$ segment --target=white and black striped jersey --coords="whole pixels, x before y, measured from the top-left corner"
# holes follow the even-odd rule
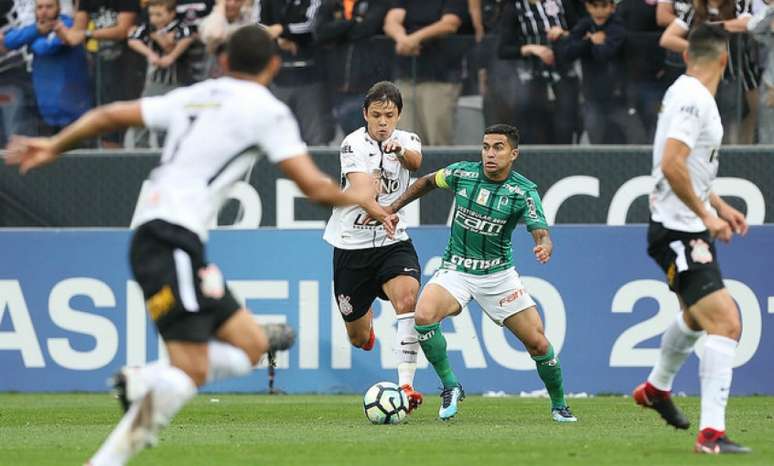
[[[350,185],[346,175],[355,172],[362,172],[372,177],[374,183],[379,183],[377,201],[384,206],[391,204],[406,191],[410,181],[410,172],[400,162],[395,154],[382,152],[381,144],[370,136],[364,126],[348,135],[342,142],[340,154],[342,186],[347,189]],[[406,229],[404,210],[398,212],[400,220],[397,226],[394,239],[388,238],[382,225],[374,221],[367,221],[368,215],[364,209],[359,206],[335,207],[325,229],[323,239],[338,249],[361,249],[385,246],[409,239]],[[396,139],[405,150],[421,151],[421,141],[416,134],[396,129],[388,139]]]
[[[650,197],[651,219],[662,224],[665,228],[687,232],[700,232],[706,230],[705,225],[696,215],[672,190],[661,169],[661,162],[667,139],[671,138],[681,141],[691,149],[686,163],[694,192],[705,205],[707,209],[711,209],[709,202],[712,184],[717,174],[719,163],[718,151],[723,137],[723,128],[715,98],[699,80],[688,75],[682,75],[668,89],[662,102],[662,108],[659,115],[653,150],[653,173],[656,183]]]
[[[256,158],[265,154],[274,163],[307,153],[306,145],[301,140],[297,123],[287,106],[274,97],[267,88],[254,82],[226,77],[205,81],[189,87],[177,89],[163,96],[142,98],[141,102],[142,118],[148,128],[167,131],[167,136],[159,165],[149,175],[149,188],[138,205],[134,224],[138,225],[158,218],[191,230],[204,241],[231,186],[245,175]]]

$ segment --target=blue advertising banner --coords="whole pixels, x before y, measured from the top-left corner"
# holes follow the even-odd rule
[[[136,365],[164,356],[151,321],[146,317],[141,289],[131,280],[127,259],[130,231],[46,230],[0,231],[0,391],[105,391],[105,380],[123,364]],[[645,226],[559,226],[551,229],[556,251],[547,265],[539,265],[532,255],[532,238],[521,230],[513,236],[516,267],[544,316],[547,335],[560,354],[568,392],[626,393],[645,378],[656,359],[660,333],[672,322],[679,307],[676,297],[668,291],[661,272],[645,253]],[[377,347],[369,353],[351,347],[332,295],[331,248],[322,241],[320,230],[241,230],[212,232],[208,258],[219,265],[232,289],[261,321],[285,321],[297,328],[298,344],[279,358],[277,387],[288,392],[360,392],[378,380],[395,380],[394,313],[389,303],[374,303]],[[758,226],[729,245],[718,244],[718,253],[726,284],[739,305],[743,324],[733,383],[734,394],[774,394],[774,281],[767,273],[774,261],[774,226]],[[490,321],[474,303],[458,316],[443,322],[451,361],[467,391],[472,393],[492,390],[512,393],[543,388],[532,361],[517,339]],[[423,266],[423,284],[438,266],[449,233],[445,227],[421,227],[411,232]],[[258,368],[251,376],[209,387],[213,391],[265,391],[266,370]],[[675,391],[698,394],[698,358],[691,357],[675,382]],[[419,390],[433,391],[440,383],[422,356],[416,382]]]

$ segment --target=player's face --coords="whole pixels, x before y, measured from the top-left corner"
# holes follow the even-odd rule
[[[484,171],[490,178],[496,178],[510,170],[513,162],[518,155],[518,149],[512,147],[506,135],[500,134],[486,134],[483,139],[481,155]]]
[[[149,6],[148,15],[149,21],[155,28],[159,29],[167,26],[175,17],[175,10],[169,10],[164,6],[159,5]]]
[[[396,127],[399,120],[400,114],[397,107],[393,101],[375,101],[369,104],[368,108],[364,110],[364,118],[367,124],[367,130],[370,136],[380,142],[386,141],[392,134]]]

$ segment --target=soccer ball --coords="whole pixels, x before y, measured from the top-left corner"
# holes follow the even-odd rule
[[[409,403],[406,395],[400,387],[394,383],[390,382],[379,382],[370,387],[364,396],[363,404],[366,417],[374,424],[397,424],[403,420],[408,413],[408,409]]]

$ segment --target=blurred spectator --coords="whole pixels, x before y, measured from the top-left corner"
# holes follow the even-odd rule
[[[55,28],[57,34],[66,45],[75,46],[86,42],[87,51],[93,52],[93,64],[95,68],[96,94],[97,105],[101,105],[120,100],[126,100],[133,97],[132,88],[126,77],[131,81],[134,76],[133,60],[128,51],[126,40],[129,31],[134,24],[139,10],[139,2],[135,0],[81,0],[71,28],[60,22]],[[102,143],[103,147],[120,147],[124,132],[116,132],[103,137]]]
[[[190,29],[182,24],[176,17],[176,0],[150,0],[148,6],[148,22],[142,24],[135,28],[129,37],[128,43],[129,47],[147,58],[147,74],[142,96],[151,96],[162,95],[177,87],[191,83],[191,76],[186,51],[193,41]]]
[[[579,81],[572,63],[557,61],[554,48],[562,45],[568,34],[569,25],[565,15],[565,6],[558,0],[515,0],[506,6],[499,35],[497,48],[499,58],[513,60],[511,73],[507,80],[507,94],[502,92],[503,104],[516,110],[511,120],[520,130],[525,144],[572,144],[579,133],[578,122]],[[499,76],[497,81],[505,81],[505,76]]]
[[[584,99],[583,116],[584,125],[591,144],[623,144],[631,141],[644,142],[644,137],[641,126],[633,123],[629,117],[625,100],[625,82],[621,57],[621,52],[626,32],[619,18],[615,14],[615,5],[612,0],[586,0],[585,4],[589,16],[582,19],[575,25],[562,49],[565,59],[569,61],[580,59],[583,73],[582,90]]]
[[[759,90],[760,97],[758,121],[759,143],[764,144],[774,144],[774,3],[769,3],[767,8],[760,10],[753,16],[747,25],[748,29],[755,39],[767,48],[764,71]]]
[[[0,46],[0,147],[4,147],[11,134],[35,135],[37,123],[33,88],[31,77],[27,69],[26,57],[23,50],[13,50],[9,51]],[[34,0],[0,0],[0,45],[3,41],[2,34],[10,28],[24,26],[35,22],[35,9]]]
[[[485,127],[498,123],[514,122],[516,111],[509,105],[507,99],[501,98],[501,94],[508,95],[507,88],[512,75],[514,62],[510,60],[499,60],[496,48],[498,29],[507,0],[469,0],[470,15],[475,33],[476,45],[476,63],[478,70],[478,81],[479,93],[482,97],[483,114]]]
[[[373,40],[374,36],[381,34],[385,15],[389,7],[389,0],[325,0],[318,11],[314,29],[317,43],[324,47],[327,76],[333,102],[333,113],[344,134],[349,134],[364,125],[362,104],[366,93],[373,83],[389,78],[389,56],[388,42]]]
[[[653,140],[655,132],[660,104],[667,87],[664,68],[665,50],[659,46],[659,39],[663,31],[656,21],[656,5],[654,0],[623,0],[617,6],[617,13],[622,20],[626,33],[623,54],[625,64],[626,92],[629,111],[638,118],[644,131],[645,141],[630,141],[630,143],[646,144]]]
[[[754,119],[757,107],[757,94],[755,90],[758,84],[759,76],[747,34],[747,25],[751,16],[750,9],[751,3],[745,0],[696,0],[693,6],[685,15],[677,18],[667,27],[660,40],[661,46],[674,52],[681,53],[687,48],[687,37],[689,30],[693,25],[708,22],[721,22],[727,31],[734,33],[729,44],[729,62],[723,79],[718,88],[716,98],[724,128],[724,143],[741,143],[741,118]],[[744,97],[739,101],[740,89]],[[751,133],[746,139],[751,142]]]
[[[240,27],[251,22],[249,10],[245,10],[245,0],[217,0],[216,4],[211,13],[205,18],[204,18],[199,26],[199,34],[209,53],[214,54],[220,46],[224,44],[231,33]]]
[[[210,14],[214,6],[214,0],[178,0],[176,9],[178,18],[184,26],[188,27],[192,33],[194,40],[188,50],[188,59],[190,67],[192,81],[196,82],[201,81],[207,78],[207,70],[209,63],[208,55],[204,45],[199,36],[199,26],[202,20]]]
[[[59,0],[37,0],[35,6],[35,23],[26,26],[5,31],[3,45],[8,49],[17,49],[26,46],[33,55],[32,70],[32,78],[39,112],[48,128],[41,130],[41,134],[54,134],[86,112],[92,106],[91,85],[89,78],[85,52],[81,45],[70,47],[63,44],[53,31],[58,20],[70,27],[73,21],[71,17],[60,13]]]
[[[324,79],[324,68],[321,58],[322,54],[315,45],[313,34],[313,22],[321,0],[262,0],[260,13],[261,23],[267,27],[279,46],[283,60],[282,69],[274,81],[272,88],[273,93],[291,108],[299,123],[302,138],[308,145],[327,145],[333,138],[336,130]]]
[[[451,145],[454,140],[454,125],[457,103],[462,88],[463,58],[468,47],[468,39],[454,34],[469,32],[464,30],[463,25],[470,27],[467,0],[396,0],[385,19],[384,32],[395,41],[396,65],[396,83],[403,93],[404,104],[400,126],[414,131],[423,139],[423,143],[431,145]]]

